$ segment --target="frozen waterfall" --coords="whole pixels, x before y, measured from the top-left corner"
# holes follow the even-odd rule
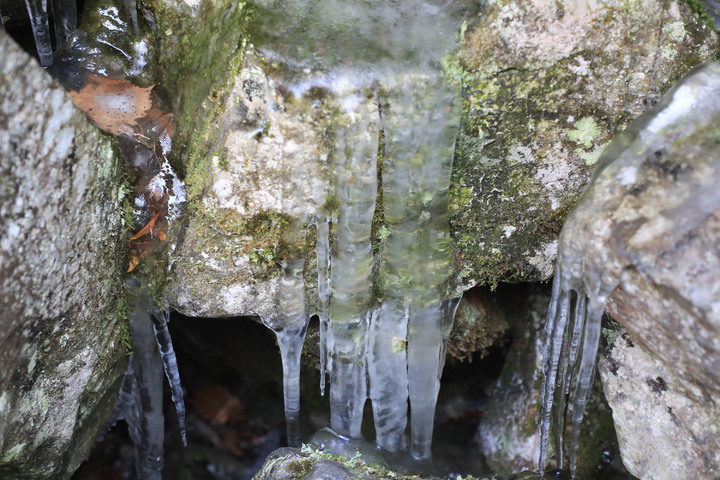
[[[445,346],[458,302],[453,283],[456,272],[455,252],[449,232],[447,205],[455,138],[459,125],[459,91],[447,82],[439,66],[443,57],[453,52],[460,27],[459,6],[430,1],[380,2],[369,7],[323,0],[282,2],[283,18],[271,13],[280,7],[273,1],[257,1],[262,31],[271,33],[256,48],[287,71],[273,73],[272,83],[286,86],[287,102],[305,118],[316,118],[319,111],[332,112],[327,155],[321,159],[328,185],[315,189],[315,205],[333,203],[338,209],[329,212],[319,208],[317,217],[300,219],[317,231],[316,252],[321,345],[321,392],[325,390],[325,373],[329,375],[330,427],[319,434],[317,442],[339,450],[360,440],[364,406],[369,398],[372,405],[377,445],[390,454],[407,452],[418,461],[430,460],[434,413],[445,356]],[[298,256],[287,260],[281,281],[278,318],[263,320],[276,332],[282,353],[289,443],[296,443],[297,383],[299,354],[309,314],[297,305],[305,300]],[[289,155],[283,161],[295,182],[303,178],[304,168]],[[296,306],[284,307],[289,284],[294,285]],[[299,134],[290,128],[282,136],[293,139]],[[405,438],[410,408],[410,438]]]

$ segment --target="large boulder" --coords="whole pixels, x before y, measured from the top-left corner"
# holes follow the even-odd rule
[[[718,478],[720,459],[718,455],[718,438],[720,434],[720,411],[714,402],[703,399],[701,391],[685,382],[671,367],[659,361],[630,339],[626,334],[617,338],[604,354],[599,364],[599,370],[607,400],[612,407],[613,416],[624,463],[628,470],[641,479],[668,479],[687,478],[712,480]]]
[[[464,39],[462,61],[451,70],[465,82],[465,122],[458,139],[451,192],[451,226],[462,255],[462,274],[469,283],[547,280],[552,274],[560,228],[593,171],[594,164],[611,138],[651,105],[693,65],[715,57],[718,46],[717,31],[681,0],[595,1],[513,0],[489,3],[479,17],[469,22]]]
[[[0,477],[23,479],[68,478],[88,453],[115,400],[129,347],[129,331],[126,323],[122,277],[126,227],[123,208],[131,192],[123,180],[123,167],[110,138],[103,135],[73,106],[69,95],[0,29],[0,229],[3,233],[0,243],[0,465]]]

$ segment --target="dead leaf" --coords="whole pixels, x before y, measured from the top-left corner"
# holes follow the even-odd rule
[[[88,79],[88,83],[78,92],[70,92],[74,105],[84,111],[99,128],[115,135],[127,134],[134,135],[139,126],[137,120],[145,115],[152,107],[151,91],[155,85],[146,88],[138,87],[126,80],[114,79],[91,75]]]
[[[152,218],[137,234],[130,238],[130,242],[131,242],[148,234],[152,236],[156,236],[162,240],[166,237],[164,233],[156,231],[156,223],[161,215],[167,212],[167,210],[163,210],[155,214]]]
[[[194,391],[191,399],[191,403],[200,416],[204,419],[222,424],[236,424],[245,420],[246,417],[244,408],[239,398],[231,394],[224,386],[218,385],[211,385]]]

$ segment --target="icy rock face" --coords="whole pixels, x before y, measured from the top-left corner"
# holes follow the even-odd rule
[[[258,2],[254,16],[257,45],[249,45],[225,100],[219,132],[220,147],[211,159],[210,179],[196,200],[199,207],[185,234],[170,295],[175,308],[190,315],[257,315],[277,333],[286,371],[286,399],[296,401],[297,364],[308,317],[316,312],[321,320],[321,359],[329,374],[332,430],[344,439],[359,439],[364,404],[372,398],[379,445],[390,452],[405,450],[408,399],[413,412],[410,451],[416,458],[429,458],[433,415],[446,344],[459,294],[452,287],[456,264],[447,218],[448,189],[455,138],[459,122],[457,85],[448,84],[438,64],[452,49],[460,27],[457,5],[442,7],[432,2],[382,3],[371,8],[340,8],[333,2],[290,2],[282,7],[288,14],[279,18],[274,2]],[[206,249],[207,236],[222,235],[221,249]],[[209,271],[221,272],[212,286],[205,279]],[[296,407],[286,403],[287,418],[296,418]],[[314,242],[315,252],[304,246]]]
[[[557,450],[561,453],[566,400],[571,406],[573,431],[570,451],[572,468],[578,431],[594,372],[602,315],[606,305],[644,349],[678,377],[688,396],[701,404],[716,406],[719,398],[720,316],[717,240],[717,220],[720,198],[717,187],[720,171],[715,139],[720,123],[720,63],[710,62],[695,68],[650,111],[642,116],[610,144],[599,161],[592,182],[564,226],[560,240],[558,264],[548,316],[544,387],[540,405],[543,448],[552,425]],[[705,471],[717,476],[717,459],[706,458]],[[712,451],[717,451],[717,435],[711,435]],[[717,419],[705,427],[717,433]],[[632,472],[642,477],[645,472]]]
[[[0,229],[3,233],[0,245],[0,345],[0,478],[68,478],[86,456],[103,421],[112,407],[126,359],[128,334],[124,310],[121,278],[124,243],[123,203],[127,193],[122,187],[122,163],[107,137],[100,134],[72,105],[70,97],[56,84],[4,32],[0,31],[0,152],[2,160],[0,179]]]
[[[693,65],[713,58],[718,42],[716,32],[690,10],[686,2],[678,0],[598,1],[519,0],[489,3],[475,21],[468,21],[462,60],[457,72],[466,86],[464,122],[458,138],[451,193],[451,228],[464,257],[462,273],[469,283],[546,280],[552,275],[560,227],[589,179],[595,163],[608,142],[634,118],[656,102],[667,89]]]

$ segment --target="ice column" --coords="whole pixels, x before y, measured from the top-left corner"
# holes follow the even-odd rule
[[[369,372],[378,443],[383,448],[393,451],[402,446],[407,405],[405,395],[409,396],[411,415],[411,438],[410,453],[417,459],[429,459],[435,407],[445,355],[445,346],[458,301],[451,298],[451,281],[456,269],[455,253],[450,236],[447,214],[448,194],[454,147],[459,121],[456,105],[457,92],[445,83],[438,71],[398,72],[383,90],[383,123],[386,145],[382,179],[385,222],[391,231],[381,250],[382,262],[381,273],[384,301],[373,327]],[[407,328],[407,362],[400,346]]]
[[[338,120],[334,151],[335,197],[342,207],[336,223],[332,246],[331,295],[328,309],[330,322],[326,347],[330,357],[330,388],[331,428],[338,434],[347,438],[359,438],[364,405],[367,398],[366,366],[365,362],[372,283],[373,259],[370,235],[377,191],[377,175],[378,119],[377,106],[367,100],[359,88],[357,92],[345,94],[342,103],[344,110]]]

